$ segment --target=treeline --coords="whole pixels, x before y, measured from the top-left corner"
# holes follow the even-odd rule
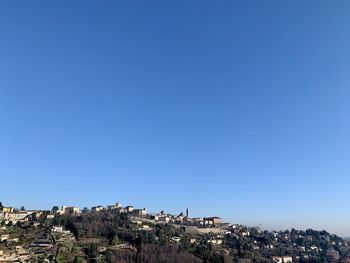
[[[225,262],[224,257],[211,248],[211,245],[204,242],[197,244],[190,244],[183,229],[174,227],[167,225],[153,225],[152,231],[141,231],[135,230],[135,225],[131,223],[126,214],[109,211],[94,213],[88,213],[78,216],[58,215],[50,222],[54,225],[62,225],[73,233],[78,241],[84,241],[85,238],[100,238],[101,242],[112,246],[116,244],[126,242],[131,244],[136,250],[123,249],[107,249],[103,258],[103,262],[152,262],[156,263],[165,262],[178,262],[191,263],[204,262],[221,263]],[[90,258],[89,263],[94,261],[91,259],[98,257],[99,253],[96,245],[85,248],[84,253]],[[181,242],[177,245],[170,239],[174,236],[182,236]]]
[[[124,262],[147,263],[145,262],[164,263],[201,263],[204,261],[192,255],[185,251],[181,250],[178,246],[172,245],[164,246],[166,245],[147,244],[143,244],[140,250],[136,251],[126,250],[110,250],[106,253],[105,260],[110,263]]]
[[[61,225],[71,231],[75,236],[77,240],[84,238],[101,238],[106,240],[110,244],[112,243],[118,234],[118,228],[127,228],[129,223],[128,220],[127,215],[123,214],[116,213],[110,212],[100,212],[98,213],[89,213],[83,214],[79,216],[70,216],[64,215],[56,216],[53,220],[53,224],[57,225]]]

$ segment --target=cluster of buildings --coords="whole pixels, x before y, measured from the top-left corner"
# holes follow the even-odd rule
[[[290,231],[262,231],[258,228],[250,227],[234,224],[223,223],[221,217],[199,217],[191,218],[188,211],[175,215],[163,212],[149,214],[146,208],[136,208],[130,205],[124,207],[118,202],[113,205],[103,206],[99,205],[94,207],[81,209],[76,206],[55,206],[49,211],[17,209],[0,205],[0,244],[8,250],[0,250],[0,262],[26,262],[36,256],[44,255],[52,260],[55,254],[54,246],[60,243],[64,244],[76,242],[72,233],[61,226],[54,226],[29,244],[24,245],[19,239],[19,235],[14,235],[8,230],[15,226],[23,229],[32,227],[45,229],[44,225],[40,225],[38,219],[51,219],[58,215],[67,215],[76,216],[86,213],[97,213],[111,211],[127,214],[134,229],[151,231],[156,224],[169,224],[184,231],[174,231],[178,234],[169,237],[172,243],[180,243],[185,237],[191,244],[204,242],[228,255],[254,254],[267,255],[269,259],[276,263],[300,262],[300,260],[307,260],[324,253],[335,262],[348,254],[350,260],[350,247],[347,242],[330,234],[316,231],[312,232],[294,230]],[[227,246],[229,240],[237,240],[232,243],[248,243],[250,248],[243,251],[232,246]],[[324,251],[318,243],[321,239],[329,245]],[[114,246],[119,249],[127,245],[119,245]],[[288,253],[280,253],[280,251],[288,251]]]
[[[0,262],[6,262],[4,263],[11,262],[28,262],[31,258],[31,257],[28,250],[19,245],[15,246],[14,250],[10,252],[6,252],[2,250],[0,250]]]
[[[78,215],[83,213],[92,212],[112,211],[117,211],[121,213],[125,213],[129,214],[133,216],[139,216],[143,217],[147,215],[147,210],[146,208],[138,209],[131,206],[122,207],[122,205],[118,202],[113,205],[104,206],[100,205],[91,207],[91,209],[85,208],[82,209],[82,211],[79,207],[73,206],[63,206],[61,207],[55,206],[51,209],[53,214],[68,215]]]
[[[74,237],[70,231],[64,230],[62,227],[58,226],[53,227],[50,234],[46,231],[47,227],[40,223],[37,219],[42,218],[53,218],[54,216],[51,211],[32,210],[18,209],[11,207],[5,207],[0,204],[0,263],[15,262],[31,262],[35,259],[38,259],[40,263],[42,258],[50,260],[46,262],[53,262],[56,252],[55,244],[60,242],[73,241]],[[63,212],[75,214],[78,209],[72,209],[66,206]],[[31,233],[27,238],[27,233]]]
[[[123,207],[119,201],[114,204],[105,206],[100,205],[91,207],[91,209],[85,208],[82,209],[76,206],[53,206],[51,211],[30,210],[19,210],[12,207],[0,207],[0,221],[5,221],[5,224],[21,222],[31,221],[32,218],[38,218],[44,215],[46,218],[51,219],[56,215],[65,215],[78,216],[78,215],[90,212],[95,213],[106,211],[116,211],[120,213],[124,213],[131,217],[136,221],[146,221],[153,224],[170,224],[181,225],[189,227],[202,229],[207,228],[211,228],[215,232],[212,228],[222,227],[223,225],[221,217],[202,217],[193,218],[189,217],[189,211],[187,208],[185,213],[181,213],[177,215],[170,214],[163,211],[156,213],[148,213],[147,208],[135,208],[134,206],[130,205]]]
[[[10,222],[14,224],[15,224],[18,222],[24,221],[28,221],[31,216],[34,212],[35,211],[31,211],[19,210],[12,207],[0,207],[0,221],[5,221],[5,224],[8,224]]]
[[[78,215],[82,212],[81,211],[79,207],[71,206],[63,206],[61,207],[55,206],[52,208],[52,212],[53,214],[68,215]]]
[[[123,207],[119,201],[113,205],[109,205],[105,206],[100,205],[91,207],[91,209],[85,208],[81,209],[75,206],[63,206],[61,207],[55,206],[51,209],[53,214],[70,215],[78,215],[83,213],[92,212],[114,211],[118,211],[120,213],[125,213],[132,217],[146,219],[153,223],[163,223],[182,224],[191,226],[195,226],[200,228],[211,227],[217,227],[223,225],[221,217],[212,217],[190,218],[188,209],[186,209],[186,213],[181,213],[178,215],[169,214],[162,211],[158,213],[148,213],[147,208],[136,208],[130,205]]]
[[[133,216],[145,217],[147,214],[147,210],[146,208],[142,208],[140,209],[133,206],[129,206],[123,207],[122,206],[120,202],[118,202],[113,205],[109,205],[105,207],[101,206],[102,205],[96,206],[91,208],[91,212],[110,211],[117,211],[120,213],[126,213]]]
[[[55,253],[54,246],[54,242],[51,235],[47,234],[36,236],[34,240],[29,242],[30,239],[24,241],[23,238],[21,238],[19,233],[13,232],[13,227],[4,225],[2,225],[0,229],[0,242],[2,246],[0,250],[0,263],[15,262],[30,262],[36,258],[39,258],[43,256],[53,258]],[[21,227],[18,228],[21,229]]]

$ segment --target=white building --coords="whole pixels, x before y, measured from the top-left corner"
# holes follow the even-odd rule
[[[63,231],[63,227],[61,226],[53,226],[52,230],[50,231],[53,232],[62,232]]]
[[[125,209],[127,213],[131,213],[134,209],[134,207],[132,206],[127,206],[123,209]]]
[[[276,256],[272,257],[273,261],[277,263],[288,263],[293,262],[292,257],[288,256]]]
[[[91,210],[93,212],[99,212],[104,210],[104,207],[100,205],[98,206],[92,207]]]

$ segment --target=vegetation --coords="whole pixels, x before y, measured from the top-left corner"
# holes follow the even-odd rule
[[[186,228],[178,224],[155,223],[150,220],[133,221],[129,214],[116,211],[85,212],[79,215],[52,215],[49,211],[32,214],[28,220],[14,221],[1,220],[1,236],[9,236],[7,240],[0,243],[0,250],[11,253],[19,247],[23,248],[22,255],[30,255],[32,262],[49,262],[86,263],[93,262],[104,263],[124,262],[147,263],[174,262],[195,263],[199,262],[222,263],[235,262],[254,263],[273,263],[273,257],[291,257],[294,262],[304,263],[323,262],[347,262],[350,258],[350,246],[346,241],[325,231],[316,231],[311,229],[304,231],[294,229],[285,231],[272,232],[243,226],[221,226],[225,233],[215,234],[211,232],[207,233],[192,233],[186,232]],[[55,227],[62,226],[61,230],[56,232],[51,230]],[[43,246],[37,244],[41,242]]]
[[[166,224],[149,225],[149,231],[139,229],[136,223],[130,221],[127,214],[109,211],[95,213],[90,212],[77,216],[57,216],[52,220],[51,225],[63,225],[73,233],[82,248],[86,259],[91,262],[179,262],[271,262],[271,256],[289,256],[299,259],[299,262],[331,262],[335,259],[329,255],[330,248],[339,251],[339,258],[346,258],[350,252],[344,249],[344,240],[325,231],[316,231],[312,230],[300,231],[294,229],[290,231],[278,232],[261,231],[256,228],[249,228],[243,227],[236,231],[224,236],[222,245],[216,245],[210,242],[213,237],[212,233],[194,237],[198,240],[193,244],[189,240],[195,236],[185,233],[183,229]],[[129,244],[131,249],[118,249],[119,244]],[[72,257],[77,262],[84,257]],[[174,242],[173,237],[180,237],[178,242]],[[104,251],[99,251],[99,247],[104,247]],[[247,236],[241,233],[250,233]],[[306,251],[301,252],[300,247]]]

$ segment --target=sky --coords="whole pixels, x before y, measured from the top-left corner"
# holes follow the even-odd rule
[[[1,1],[0,6],[0,201],[9,206],[48,209],[55,205],[75,205],[79,206],[108,205],[119,201],[124,205],[146,206],[151,213],[162,210],[177,214],[189,208],[190,216],[220,216],[228,222],[260,226],[265,229],[306,228],[324,229],[342,236],[350,236],[349,188],[350,184],[350,47],[350,2],[345,0],[334,1],[226,0],[220,1],[198,0],[154,1],[67,1]]]

